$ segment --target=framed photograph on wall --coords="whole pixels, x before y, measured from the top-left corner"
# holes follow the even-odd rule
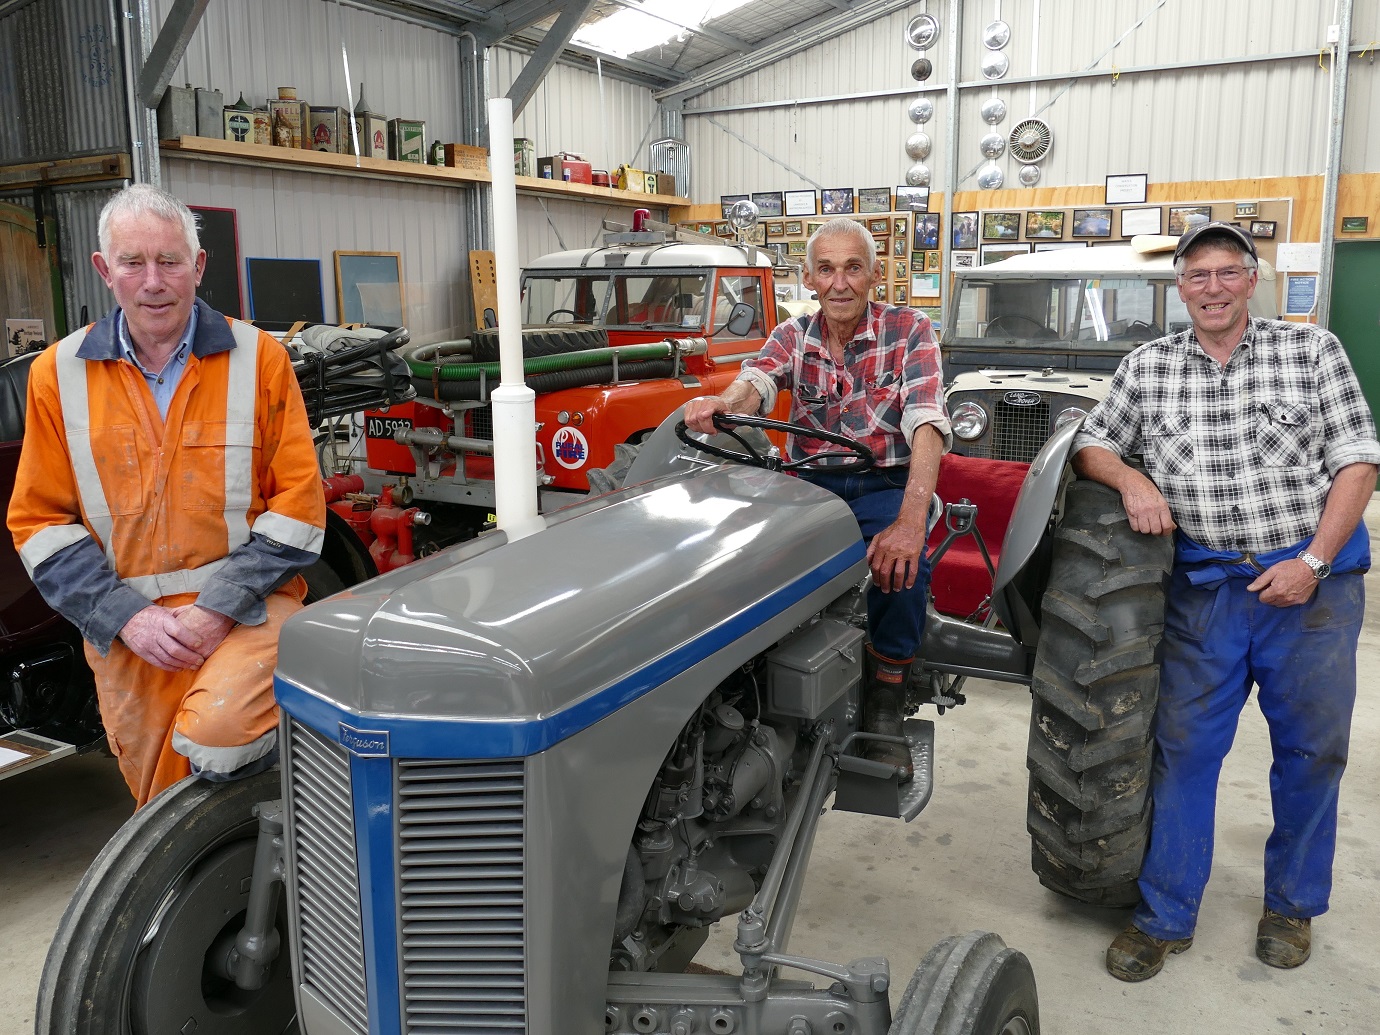
[[[807,242],[804,240],[792,240],[787,243],[787,254],[793,256],[805,256],[807,252]]]
[[[404,325],[404,304],[401,276],[401,255],[395,252],[334,251],[338,322],[365,324],[392,330]]]
[[[914,218],[913,250],[927,250],[939,248],[940,232],[940,213],[927,213],[917,213]]]
[[[758,193],[754,192],[750,196],[750,200],[758,207],[758,216],[764,218],[783,216],[783,194],[779,192],[764,192]]]
[[[893,263],[892,280],[905,281],[909,275],[909,266],[907,260],[903,259],[895,259]]]
[[[922,212],[928,211],[929,205],[930,188],[926,186],[919,186],[901,185],[894,188],[895,207],[896,211]]]
[[[807,237],[812,235],[824,225],[823,221],[807,221],[805,225],[805,232]]]
[[[877,188],[863,188],[858,191],[858,205],[857,212],[862,213],[873,213],[890,212],[892,208],[891,201],[891,193],[889,188],[881,187]]]
[[[1167,233],[1172,236],[1179,236],[1195,225],[1211,221],[1211,206],[1183,206],[1169,208],[1168,228]]]
[[[907,236],[909,226],[907,217],[899,217],[894,220],[893,229],[894,235],[901,237]]]
[[[980,249],[980,265],[988,265],[1016,255],[1030,254],[1031,247],[1030,243],[1000,243],[998,244],[983,244]]]
[[[1030,210],[1026,212],[1025,227],[1025,237],[1032,240],[1039,239],[1060,239],[1063,235],[1065,212],[1057,210]]]
[[[803,225],[802,220],[787,220],[784,222],[783,233],[787,236],[800,236],[803,232]]]
[[[733,229],[730,223],[725,221],[715,222],[715,236],[723,238],[731,238],[733,235]]]
[[[745,194],[729,195],[721,196],[721,219],[727,220],[733,205],[739,201],[744,201],[749,200],[749,195]]]
[[[892,296],[892,303],[899,305],[908,305],[908,293],[906,284],[897,284],[893,285]]]
[[[925,272],[939,271],[942,266],[942,252],[938,250],[932,250],[925,253]]]
[[[951,260],[953,268],[972,268],[976,266],[977,262],[977,251],[955,251],[951,253]]]
[[[908,237],[902,236],[893,239],[893,250],[892,254],[897,257],[904,257],[909,250],[909,246],[910,242]]]
[[[889,235],[891,231],[891,221],[888,219],[872,219],[867,221],[867,229],[875,236],[882,236]]]
[[[827,215],[850,214],[854,212],[854,195],[853,188],[822,189],[822,212]]]
[[[1038,241],[1033,244],[1035,253],[1070,249],[1083,249],[1090,246],[1090,242],[1080,241]]]
[[[1234,215],[1236,219],[1258,216],[1258,203],[1253,201],[1251,202],[1236,202],[1234,208]]]
[[[784,192],[784,216],[798,216],[815,215],[817,211],[816,191],[812,190],[795,190]]]
[[[1340,231],[1344,233],[1364,233],[1368,232],[1368,216],[1342,216],[1340,226]]]
[[[1273,239],[1275,236],[1277,221],[1263,220],[1251,220],[1249,231],[1253,238],[1268,239]]]
[[[1129,208],[1121,210],[1121,236],[1126,237],[1148,234],[1161,234],[1162,222],[1162,209],[1158,207],[1134,209]]]
[[[977,247],[978,239],[978,214],[974,212],[956,212],[952,215],[951,238],[951,248],[956,249],[972,249]]]
[[[1117,175],[1108,175],[1105,180],[1105,193],[1104,202],[1108,205],[1144,204],[1147,198],[1148,174],[1119,174]]]
[[[982,222],[982,236],[984,240],[1014,240],[1019,238],[1021,222],[1021,212],[1008,212],[992,211],[983,213]]]
[[[785,232],[784,227],[785,225],[783,221],[770,221],[766,223],[766,232],[769,237],[774,238],[783,236]]]
[[[1111,236],[1113,211],[1111,208],[1094,208],[1092,209],[1077,209],[1073,211],[1071,236],[1075,238],[1105,238]]]

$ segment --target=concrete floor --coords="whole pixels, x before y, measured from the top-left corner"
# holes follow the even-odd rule
[[[1028,695],[1020,689],[970,681],[969,703],[936,721],[936,789],[930,805],[911,825],[833,812],[822,823],[790,952],[838,961],[879,954],[890,957],[895,997],[931,944],[950,934],[977,929],[993,930],[1032,959],[1046,1035],[1263,1035],[1380,1032],[1380,972],[1372,939],[1380,919],[1380,572],[1367,577],[1370,603],[1358,660],[1361,685],[1353,729],[1350,767],[1344,781],[1332,911],[1314,923],[1314,957],[1297,972],[1274,971],[1255,959],[1252,941],[1261,906],[1261,857],[1270,826],[1267,780],[1269,749],[1263,718],[1248,704],[1221,782],[1215,862],[1193,949],[1170,960],[1161,976],[1137,986],[1114,981],[1103,969],[1103,953],[1127,914],[1080,906],[1043,889],[1030,871],[1025,819]],[[0,1035],[31,1033],[34,998],[48,942],[82,871],[130,811],[130,800],[112,760],[89,756],[53,764],[3,783],[5,836],[0,839]],[[731,925],[713,936],[699,960],[710,967],[734,968]],[[1372,502],[1366,518],[1380,543],[1380,504]]]

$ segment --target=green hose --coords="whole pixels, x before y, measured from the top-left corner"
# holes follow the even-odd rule
[[[674,355],[674,347],[665,343],[653,343],[577,351],[550,356],[527,358],[523,361],[523,374],[538,374],[608,364],[615,356],[621,363],[664,358]],[[413,376],[428,379],[435,376],[444,381],[476,381],[482,377],[497,380],[500,376],[500,363],[449,363],[439,365],[439,374],[433,374],[437,367],[435,363],[415,360],[408,355],[407,362]]]

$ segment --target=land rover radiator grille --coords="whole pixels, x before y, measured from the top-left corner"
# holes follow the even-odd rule
[[[295,883],[300,913],[301,981],[362,1035],[368,1028],[363,943],[348,759],[343,750],[306,727],[291,721],[287,765],[290,784],[295,860]]]
[[[406,1031],[410,1035],[454,1035],[458,1033],[509,1033],[525,1031],[524,913],[523,909],[524,781],[521,761],[490,763],[399,762],[396,769],[402,1002]]]
[[[1048,402],[1042,401],[1034,405],[1020,406],[999,399],[995,406],[993,438],[993,459],[1028,462],[1033,460],[1050,434],[1050,408]]]

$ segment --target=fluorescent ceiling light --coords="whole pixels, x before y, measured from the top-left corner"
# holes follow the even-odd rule
[[[583,26],[573,37],[573,42],[616,57],[624,57],[653,48],[674,38],[683,37],[687,30],[700,27],[712,18],[720,17],[746,4],[750,0],[646,0],[638,9],[622,9],[607,17]]]

